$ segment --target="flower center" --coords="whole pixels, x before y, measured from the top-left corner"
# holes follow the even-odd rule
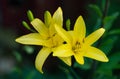
[[[49,38],[51,39],[51,43],[52,45],[51,46],[52,48],[57,47],[59,43],[57,42],[60,40],[57,40],[56,33],[55,33]]]
[[[72,50],[75,52],[73,53],[77,53],[81,51],[81,43],[77,41],[75,44],[76,45],[72,47]]]

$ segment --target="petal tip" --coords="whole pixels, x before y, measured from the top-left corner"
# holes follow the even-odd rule
[[[81,15],[78,17],[83,19],[82,15]]]
[[[62,8],[60,7],[59,6],[57,10],[61,12],[62,12]]]
[[[37,68],[37,65],[36,68],[42,75],[43,73],[43,71],[41,69]]]
[[[42,68],[39,66],[37,62],[35,62],[35,67],[39,72],[43,74]]]
[[[62,16],[62,9],[63,8],[59,7],[58,8],[53,15],[54,16],[56,12],[58,14],[59,12]]]
[[[18,42],[18,39],[15,39],[15,42]]]
[[[100,29],[104,34],[105,30],[104,28],[100,28]]]
[[[83,17],[81,15],[77,18],[83,20]]]
[[[35,67],[42,75],[43,73],[42,68],[38,63],[38,61],[35,61]]]
[[[82,65],[84,65],[84,62],[79,63]]]
[[[51,54],[54,56],[57,56],[56,53]]]
[[[109,60],[106,56],[104,62],[109,62]]]
[[[77,61],[78,64],[83,65],[84,65],[84,62],[79,62]]]
[[[18,38],[14,40],[16,41],[14,42],[21,43],[20,38]]]

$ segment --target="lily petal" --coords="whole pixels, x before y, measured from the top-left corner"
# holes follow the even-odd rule
[[[66,31],[71,35],[72,39],[72,45],[75,45],[76,41],[80,41],[76,38],[79,38],[74,35],[74,31],[72,30],[69,31]]]
[[[60,35],[67,43],[72,44],[72,36],[66,31],[62,28],[55,24],[55,28],[59,36]]]
[[[80,41],[84,40],[82,39],[85,38],[86,30],[85,24],[83,19],[82,16],[79,16],[76,21],[74,26],[75,38],[81,39],[80,40]]]
[[[37,55],[35,61],[35,66],[37,69],[38,70],[42,73],[43,73],[42,68],[45,61],[50,54],[51,52],[50,48],[45,48],[45,47],[41,49]]]
[[[105,31],[105,29],[103,28],[101,28],[97,30],[96,31],[89,35],[84,39],[85,43],[85,44],[90,45],[91,45],[95,42],[102,36]]]
[[[54,24],[51,24],[49,27],[49,34],[51,37],[55,35],[56,33],[56,32]]]
[[[53,15],[53,18],[54,22],[60,26],[64,25],[63,24],[63,16],[62,9],[59,7],[55,12]]]
[[[84,64],[84,60],[83,55],[79,54],[80,53],[76,54],[78,53],[74,54],[74,56],[77,62],[82,65]]]
[[[69,66],[71,66],[72,62],[71,64],[71,57],[59,57],[61,60]]]
[[[43,36],[47,38],[48,36],[48,29],[45,25],[40,19],[36,18],[37,19],[34,19],[31,23],[35,29],[39,32],[41,36]]]
[[[43,39],[39,33],[29,33],[31,34],[24,35],[16,39],[15,41],[22,44],[33,45],[45,45],[45,40],[43,40]]]
[[[64,40],[57,34],[55,34],[55,36],[53,38],[53,42],[52,42],[54,46],[55,44],[56,48],[58,46],[62,44],[63,44]]]
[[[73,55],[73,53],[71,49],[70,45],[66,44],[62,44],[64,45],[61,45],[55,49],[53,51],[53,56],[64,57],[68,57]]]
[[[109,61],[105,54],[100,50],[94,47],[90,47],[92,46],[88,47],[86,53],[83,55],[86,57],[92,58],[103,62],[108,62]]]

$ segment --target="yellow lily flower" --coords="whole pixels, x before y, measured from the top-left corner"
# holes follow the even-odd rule
[[[79,16],[74,26],[74,30],[72,32],[68,32],[66,31],[62,28],[57,25],[55,25],[55,28],[58,34],[65,40],[66,44],[63,44],[55,49],[53,55],[53,56],[64,57],[74,56],[74,57],[79,64],[84,64],[84,57],[88,57],[96,60],[104,62],[108,62],[108,59],[104,53],[100,50],[99,49],[92,46],[91,45],[95,42],[102,36],[105,31],[105,29],[103,28],[101,28],[97,30],[91,34],[89,36],[85,37],[86,31],[86,29],[84,21],[82,17],[83,16]]]
[[[63,23],[63,18],[62,9],[59,7],[51,17],[51,14],[47,11],[46,11],[44,19],[45,19],[45,23],[44,23],[39,19],[38,18],[34,19],[31,23],[35,29],[36,29],[38,33],[32,33],[25,35],[22,36],[16,39],[16,42],[23,44],[30,45],[42,45],[43,47],[39,52],[36,57],[35,64],[36,68],[42,73],[43,73],[42,68],[43,65],[45,61],[50,54],[50,52],[51,54],[54,48],[55,50],[55,48],[63,43],[63,39],[57,34],[56,33],[56,29],[55,31],[54,24],[60,25],[58,26],[62,27]],[[71,57],[63,57],[65,58],[59,57],[62,61],[63,60],[66,64],[71,65]]]

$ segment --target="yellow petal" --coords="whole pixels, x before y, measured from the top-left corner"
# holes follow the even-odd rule
[[[58,46],[62,44],[63,44],[64,41],[63,40],[58,34],[55,34],[55,36],[53,36],[53,41],[52,42],[54,46]]]
[[[57,25],[55,25],[55,28],[59,36],[60,35],[67,43],[71,44],[72,42],[72,36],[66,31],[62,28]]]
[[[19,43],[30,45],[45,45],[45,42],[42,38],[39,33],[29,33],[31,34],[24,35],[16,39],[15,41]]]
[[[59,57],[61,60],[69,66],[71,66],[71,57]]]
[[[42,73],[43,73],[42,68],[45,61],[50,54],[51,52],[50,48],[42,48],[37,55],[35,61],[35,65],[36,69],[40,71]]]
[[[100,50],[94,47],[91,47],[91,46],[87,48],[84,56],[87,57],[95,59],[99,61],[106,62],[108,62],[108,59],[104,53]]]
[[[49,29],[50,36],[53,36],[56,32],[54,25],[56,24],[60,27],[62,27],[63,23],[63,20],[62,9],[59,7],[55,12],[53,15],[53,19],[52,17]]]
[[[60,26],[64,25],[63,24],[63,16],[62,9],[59,7],[55,12],[53,15],[53,18],[54,22]]]
[[[56,34],[56,30],[55,29],[54,24],[51,24],[49,28],[49,34],[51,37],[55,35]]]
[[[53,56],[64,57],[68,57],[73,55],[73,53],[70,46],[68,44],[64,44],[62,45],[61,45],[54,50],[53,51]]]
[[[67,31],[72,37],[72,45],[75,45],[77,40],[78,41],[80,41],[76,38],[78,37],[75,37],[74,32],[72,29],[71,31]]]
[[[41,36],[43,36],[47,38],[48,36],[48,29],[45,25],[40,19],[36,18],[37,19],[34,19],[31,23],[35,29],[39,32]]]
[[[74,56],[77,62],[82,65],[84,64],[84,60],[83,55],[82,55],[78,53],[74,54]]]
[[[105,31],[105,29],[103,28],[101,28],[97,30],[91,34],[86,37],[84,41],[85,41],[85,44],[90,45],[91,45],[95,42],[102,36]]]
[[[78,40],[79,38],[81,42],[83,39],[84,37],[85,39],[86,29],[85,24],[83,19],[82,16],[79,16],[76,21],[74,27],[75,38]]]

